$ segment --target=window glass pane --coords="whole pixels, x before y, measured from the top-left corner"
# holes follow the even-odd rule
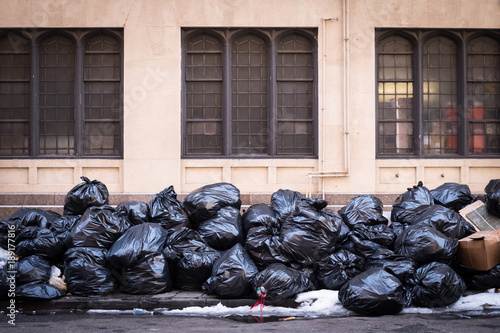
[[[294,122],[280,121],[278,124],[278,144],[277,153],[281,155],[294,154],[311,154],[313,147],[313,136],[309,133],[312,133],[312,122]]]
[[[408,154],[413,152],[413,122],[385,122],[383,123],[379,123],[379,144],[381,151],[387,154]]]
[[[232,142],[232,154],[236,155],[263,154],[267,154],[267,106],[268,102],[267,97],[267,74],[268,70],[267,65],[267,43],[261,38],[252,34],[246,34],[235,39],[232,45],[232,55],[231,59],[232,71],[232,105],[231,120]]]
[[[85,82],[85,120],[94,119],[120,119],[120,86],[119,82]]]
[[[384,39],[379,42],[378,47],[378,53],[409,53],[413,52],[413,47],[409,41],[402,37],[395,35]]]
[[[187,140],[188,153],[204,155],[218,155],[222,154],[222,144],[221,121],[206,121],[204,122],[187,122],[186,134]]]
[[[85,123],[84,130],[84,155],[117,155],[120,153],[119,148],[121,146],[120,139],[120,135],[121,131],[119,122],[95,122],[91,123]]]

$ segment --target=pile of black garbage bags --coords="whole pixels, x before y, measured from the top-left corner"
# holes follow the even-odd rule
[[[47,300],[65,295],[98,296],[112,293],[153,294],[174,290],[200,290],[221,298],[263,297],[273,305],[302,292],[317,289],[339,290],[339,298],[344,307],[357,313],[377,315],[399,313],[405,306],[440,307],[452,304],[462,296],[466,289],[481,290],[500,287],[500,264],[489,271],[475,271],[462,266],[456,255],[458,240],[475,232],[475,228],[460,216],[459,210],[477,200],[484,200],[490,213],[500,216],[500,180],[491,180],[482,197],[474,197],[466,184],[446,183],[431,191],[420,183],[401,194],[393,204],[389,220],[384,214],[382,201],[371,194],[352,198],[346,206],[337,211],[328,208],[326,200],[305,197],[299,192],[281,189],[272,194],[270,204],[260,203],[241,210],[240,190],[230,183],[217,183],[204,186],[191,192],[180,202],[172,185],[154,195],[149,202],[128,201],[113,207],[109,205],[109,193],[104,183],[82,177],[83,182],[72,189],[66,195],[63,215],[38,209],[21,209],[5,221],[0,221],[0,248],[8,249],[8,231],[15,229],[16,281],[16,297],[29,300]],[[8,287],[6,258],[0,258],[0,297],[6,297]],[[53,278],[64,284],[55,284]]]

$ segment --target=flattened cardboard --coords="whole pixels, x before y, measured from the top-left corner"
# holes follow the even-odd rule
[[[486,207],[484,203],[480,201],[476,201],[460,210],[459,212],[462,217],[474,226],[477,231],[496,230],[500,230],[500,218],[497,217],[487,212]]]
[[[459,240],[457,255],[463,265],[470,268],[481,271],[485,271],[489,270],[500,263],[500,230],[492,230],[490,231],[481,231]]]

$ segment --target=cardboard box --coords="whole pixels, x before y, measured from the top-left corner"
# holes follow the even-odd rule
[[[459,240],[457,255],[462,264],[465,266],[476,270],[485,271],[489,270],[500,263],[500,230],[492,230],[490,231],[480,231]]]

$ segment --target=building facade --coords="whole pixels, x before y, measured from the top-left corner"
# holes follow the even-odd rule
[[[112,194],[156,193],[173,184],[177,193],[187,193],[203,185],[219,182],[233,183],[244,194],[269,194],[284,187],[305,193],[382,194],[401,193],[421,180],[430,190],[448,181],[468,184],[473,192],[481,192],[490,179],[500,178],[500,3],[496,0],[423,0],[419,1],[325,0],[214,0],[14,1],[0,0],[0,195],[66,193],[84,176],[104,182]]]

